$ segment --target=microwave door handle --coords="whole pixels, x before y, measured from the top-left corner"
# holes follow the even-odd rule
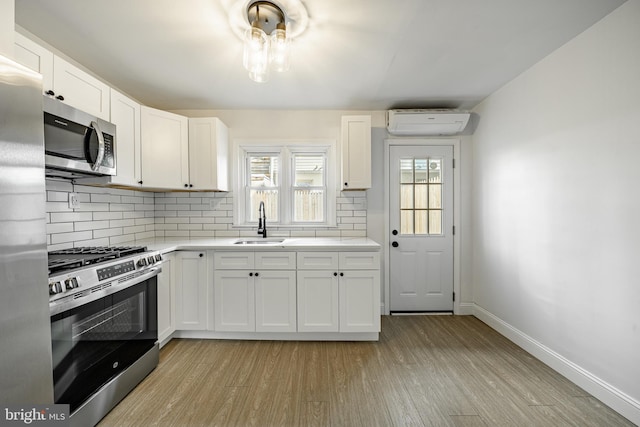
[[[90,126],[95,130],[98,141],[98,152],[95,163],[91,166],[93,171],[97,171],[101,165],[103,158],[104,158],[105,146],[104,138],[102,132],[99,127],[98,123],[96,121],[92,121]]]

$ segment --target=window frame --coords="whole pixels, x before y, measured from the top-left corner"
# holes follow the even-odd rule
[[[278,174],[280,182],[278,188],[279,199],[278,203],[279,221],[271,221],[267,218],[268,225],[285,228],[303,228],[336,227],[336,212],[337,182],[336,175],[339,171],[337,163],[337,140],[323,139],[321,140],[234,140],[233,145],[233,164],[236,166],[232,185],[234,209],[233,214],[233,228],[255,228],[258,224],[249,220],[250,191],[247,182],[249,178],[248,159],[250,155],[272,155],[277,154],[279,157]],[[322,154],[325,158],[325,176],[324,221],[294,221],[294,190],[301,187],[294,187],[295,180],[294,155],[313,155]]]

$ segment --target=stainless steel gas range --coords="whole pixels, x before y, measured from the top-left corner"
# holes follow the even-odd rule
[[[159,356],[157,337],[157,276],[161,270],[162,256],[158,251],[149,251],[144,247],[83,247],[49,252],[49,284],[54,387],[54,403],[69,404],[71,413],[70,424],[81,426],[94,425],[107,413],[157,365]]]

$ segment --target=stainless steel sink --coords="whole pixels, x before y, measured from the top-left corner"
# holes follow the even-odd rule
[[[286,239],[273,239],[265,238],[267,239],[261,238],[255,239],[254,237],[250,239],[239,239],[232,244],[237,245],[267,245],[274,244],[272,245],[283,243]]]

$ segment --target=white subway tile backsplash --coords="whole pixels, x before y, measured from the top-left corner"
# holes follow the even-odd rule
[[[153,193],[131,190],[85,186],[59,181],[47,180],[47,239],[49,251],[73,246],[134,244],[135,241],[157,237],[173,240],[188,239],[252,237],[256,236],[256,228],[233,228],[233,196],[229,193]],[[275,237],[366,237],[367,214],[366,191],[341,193],[336,199],[336,227],[280,227],[270,224],[269,235]],[[68,195],[71,191],[77,193],[81,206],[75,210],[68,208]]]
[[[74,222],[74,231],[83,231],[101,229],[105,229],[110,227],[110,221],[89,221],[85,222]]]
[[[54,212],[50,213],[50,223],[65,222],[88,221],[93,219],[93,215],[89,212],[71,212],[61,213]]]
[[[82,232],[56,233],[51,235],[51,243],[54,244],[62,243],[73,242],[81,240],[87,240],[93,238],[92,231],[84,231]]]

